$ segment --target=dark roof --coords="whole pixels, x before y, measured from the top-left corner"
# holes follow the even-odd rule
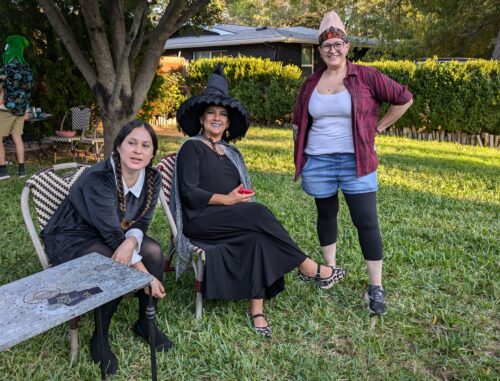
[[[165,45],[165,49],[172,50],[191,48],[200,48],[224,46],[244,45],[253,44],[283,42],[285,43],[318,44],[318,34],[316,29],[297,26],[298,27],[275,28],[267,27],[244,26],[228,24],[215,24],[212,28],[203,28],[215,34],[209,35],[189,36],[175,37],[168,39]],[[350,36],[351,40],[356,46],[375,46],[375,39],[364,39]]]

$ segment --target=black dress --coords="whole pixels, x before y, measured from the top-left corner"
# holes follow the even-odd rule
[[[116,186],[115,175],[109,159],[96,164],[84,171],[72,187],[69,195],[58,208],[41,233],[49,260],[52,265],[57,265],[81,256],[87,249],[96,244],[103,244],[114,250],[125,240],[125,233],[120,226],[120,215],[118,201],[118,190]],[[138,228],[145,236],[153,215],[161,187],[161,175],[154,169],[152,202],[148,211],[142,218],[136,220],[130,228]],[[135,219],[145,205],[147,183],[145,180],[140,197],[136,198],[130,193],[125,197],[126,207],[125,218],[130,221]]]
[[[203,248],[206,253],[206,263],[204,279],[204,295],[206,299],[227,299],[272,298],[284,289],[284,275],[300,265],[307,257],[297,246],[281,224],[265,206],[257,202],[241,203],[230,206],[207,204],[214,193],[227,194],[239,185],[240,181],[237,169],[225,155],[220,156],[201,141],[190,140],[183,145],[177,156],[177,166],[180,196],[183,207],[183,233],[195,244]]]

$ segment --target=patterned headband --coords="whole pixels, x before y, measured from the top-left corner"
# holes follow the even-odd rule
[[[343,40],[344,42],[349,43],[348,38],[345,32],[342,30],[338,28],[331,26],[331,27],[324,31],[319,35],[319,43],[320,45],[325,41],[332,38],[339,38]]]

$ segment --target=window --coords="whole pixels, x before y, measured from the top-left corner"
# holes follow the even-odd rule
[[[301,68],[304,76],[307,76],[313,73],[314,69],[314,47],[311,45],[302,45],[301,52]]]
[[[199,51],[197,52],[193,52],[193,60],[201,59],[202,58],[206,58],[221,57],[225,55],[226,51]]]

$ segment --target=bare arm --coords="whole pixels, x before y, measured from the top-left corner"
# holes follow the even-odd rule
[[[414,99],[410,99],[406,104],[400,105],[391,105],[389,109],[382,119],[377,122],[376,128],[376,132],[380,133],[400,119],[412,104]]]

